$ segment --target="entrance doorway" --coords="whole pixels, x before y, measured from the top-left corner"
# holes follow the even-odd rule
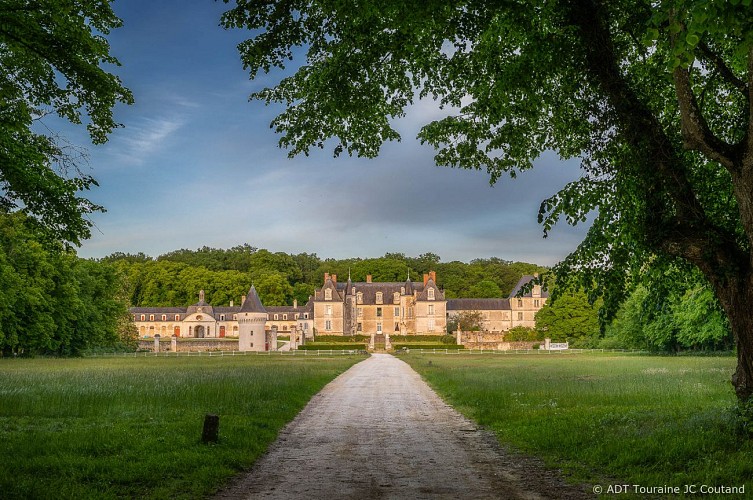
[[[205,336],[205,327],[203,326],[196,326],[194,330],[195,332],[195,338],[204,338]]]

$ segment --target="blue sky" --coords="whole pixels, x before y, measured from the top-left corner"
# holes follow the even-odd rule
[[[490,187],[486,173],[435,167],[432,148],[414,140],[421,125],[442,115],[432,101],[418,101],[396,125],[403,142],[385,144],[378,159],[332,158],[331,150],[317,151],[308,157],[288,158],[268,124],[281,109],[247,101],[249,93],[274,83],[279,75],[263,76],[252,82],[242,68],[236,45],[249,35],[240,30],[226,31],[219,27],[219,16],[228,7],[219,1],[119,0],[113,6],[125,25],[108,35],[113,53],[123,65],[113,70],[134,93],[136,104],[116,107],[115,118],[125,126],[114,131],[106,145],[90,146],[84,128],[51,123],[75,143],[88,145],[91,172],[101,185],[90,193],[90,199],[107,207],[107,213],[94,215],[93,237],[78,250],[82,257],[101,257],[116,251],[158,255],[178,248],[229,247],[244,243],[273,251],[317,253],[321,257],[372,257],[395,251],[414,256],[433,251],[445,261],[492,257],[552,265],[573,250],[584,235],[585,227],[571,228],[562,222],[546,240],[536,220],[539,202],[579,175],[577,161],[561,162],[553,153],[542,156],[535,169]]]

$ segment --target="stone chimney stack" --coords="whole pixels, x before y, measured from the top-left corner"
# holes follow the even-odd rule
[[[325,272],[324,275],[324,281],[326,284],[326,282],[330,277],[329,273]]]
[[[297,299],[294,299],[293,308],[295,309],[299,308],[298,307]]]
[[[424,286],[426,286],[428,281],[429,275],[427,274],[423,274],[423,282]]]
[[[242,295],[241,298],[241,305],[242,307],[245,302],[246,300],[246,295]]]
[[[337,284],[337,276],[336,274],[332,274],[331,277],[334,284]]]
[[[436,272],[434,271],[430,271],[429,274],[430,279],[436,284]]]
[[[229,306],[232,307],[234,306],[234,301],[232,300],[230,300]]]
[[[366,283],[372,283],[372,275],[370,274],[369,273],[366,277]]]

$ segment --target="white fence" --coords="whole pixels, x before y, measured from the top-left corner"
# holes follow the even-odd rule
[[[280,351],[183,351],[169,351],[159,352],[145,351],[114,353],[106,353],[88,354],[84,357],[223,357],[246,356],[310,356],[353,355],[366,353],[362,350],[302,350]]]
[[[456,355],[464,354],[468,355],[491,354],[503,355],[512,354],[534,354],[561,355],[581,353],[623,353],[648,354],[650,351],[640,350],[618,349],[563,349],[555,350],[533,349],[518,350],[478,349],[407,349],[401,352],[408,353],[435,354],[458,354]]]

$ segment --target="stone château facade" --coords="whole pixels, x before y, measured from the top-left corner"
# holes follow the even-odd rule
[[[525,293],[518,292],[536,276],[523,276],[508,298],[464,299],[446,299],[443,291],[437,285],[434,271],[424,275],[422,282],[414,283],[408,278],[405,282],[373,282],[370,274],[364,282],[338,282],[337,275],[325,273],[323,284],[305,306],[264,307],[253,285],[247,295],[241,298],[241,306],[215,307],[205,302],[204,291],[200,292],[198,302],[186,308],[172,307],[134,307],[129,310],[140,337],[161,337],[220,338],[227,337],[238,338],[241,350],[267,350],[276,348],[277,333],[295,335],[300,340],[313,337],[314,333],[324,335],[413,335],[441,335],[445,333],[448,318],[465,311],[479,311],[484,319],[483,329],[490,332],[503,332],[517,326],[535,327],[534,315],[547,301],[548,295],[538,284]]]

